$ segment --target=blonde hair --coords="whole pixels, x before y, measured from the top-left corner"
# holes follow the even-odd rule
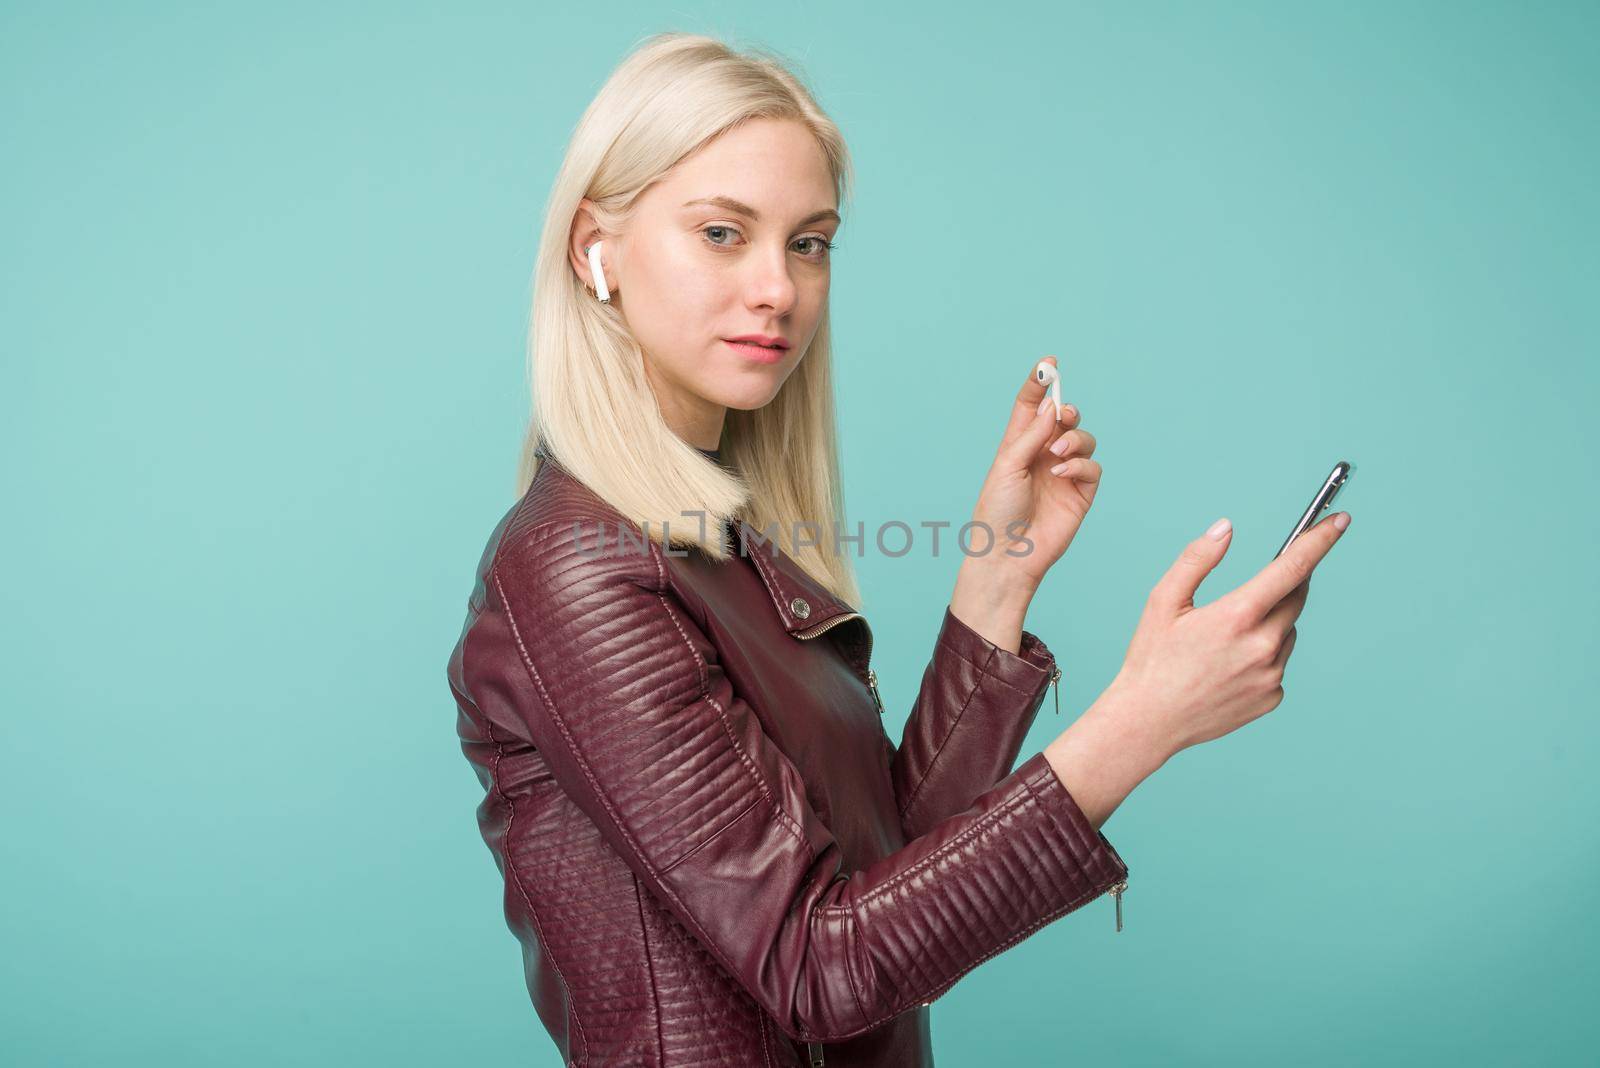
[[[721,561],[740,550],[720,537],[725,519],[747,520],[834,595],[854,605],[860,596],[848,555],[837,553],[833,535],[843,511],[837,452],[829,316],[825,307],[810,347],[772,401],[755,411],[727,410],[718,466],[672,431],[663,418],[644,371],[644,354],[617,309],[597,301],[568,261],[571,226],[584,197],[594,202],[593,216],[603,233],[622,233],[640,196],[685,157],[710,140],[750,118],[798,120],[813,133],[832,174],[841,212],[850,193],[851,163],[842,136],[798,77],[775,54],[757,48],[741,54],[714,37],[669,31],[646,38],[616,69],[581,116],[550,194],[533,281],[527,363],[533,402],[516,485],[520,497],[538,472],[540,448],[657,543],[696,548]]]

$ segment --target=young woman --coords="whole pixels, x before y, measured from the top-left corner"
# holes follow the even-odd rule
[[[668,33],[647,41],[618,68],[581,119],[553,190],[536,272],[531,337],[533,412],[517,500],[490,535],[449,672],[463,747],[486,791],[479,826],[505,879],[505,916],[522,945],[533,1005],[569,1064],[931,1065],[928,1005],[975,966],[1109,890],[1119,925],[1128,869],[1099,828],[1127,794],[1178,750],[1227,733],[1275,707],[1311,572],[1342,529],[1343,513],[1314,527],[1251,581],[1200,609],[1192,598],[1229,543],[1225,519],[1189,545],[1151,594],[1120,674],[1088,711],[1043,750],[1011,769],[1057,668],[1050,650],[1022,625],[1033,595],[1090,510],[1100,475],[1093,437],[1070,404],[1057,411],[1030,362],[972,517],[997,539],[989,553],[974,533],[900,743],[883,729],[868,623],[858,611],[838,488],[828,307],[831,249],[848,185],[849,159],[837,128],[774,56],[735,52],[713,38]]]

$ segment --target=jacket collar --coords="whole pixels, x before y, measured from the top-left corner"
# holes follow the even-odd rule
[[[775,540],[763,538],[761,531],[742,519],[734,523],[744,548],[733,547],[750,558],[762,580],[786,629],[797,636],[824,624],[838,616],[854,613],[854,609],[822,586],[781,549]]]
[[[743,520],[734,523],[744,547],[734,545],[734,550],[748,556],[767,589],[783,626],[796,640],[828,633],[857,671],[870,675],[870,661],[873,638],[865,618],[850,605],[835,596],[808,574],[772,540],[763,540],[756,528]]]
[[[839,616],[855,614],[856,610],[823,587],[781,549],[776,540],[763,538],[762,532],[744,520],[738,518],[733,524],[737,539],[732,550],[750,559],[767,590],[777,613],[786,630],[798,638]],[[540,459],[553,459],[541,441],[534,449]]]

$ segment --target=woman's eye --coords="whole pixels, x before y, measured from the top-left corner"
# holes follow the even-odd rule
[[[818,236],[809,236],[798,239],[797,243],[810,243],[811,251],[804,254],[815,258],[823,258],[835,246],[825,238]]]
[[[736,227],[718,224],[704,227],[699,231],[713,247],[730,247],[731,242],[723,239],[731,234],[735,235],[740,232]],[[827,252],[835,246],[824,237],[816,236],[807,236],[796,240],[795,244],[809,246],[802,254],[808,258],[825,259]]]

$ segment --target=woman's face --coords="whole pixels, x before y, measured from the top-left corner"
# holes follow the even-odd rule
[[[612,301],[643,348],[647,373],[669,425],[689,443],[709,449],[718,445],[726,408],[752,410],[768,403],[807,351],[826,305],[830,281],[829,243],[840,225],[833,181],[820,147],[805,126],[791,120],[754,119],[707,143],[642,195],[627,233],[608,237],[596,231],[585,200],[575,222],[571,250],[575,270],[592,286],[585,247],[599,237]],[[779,348],[739,346],[726,340],[751,334],[781,341]]]

